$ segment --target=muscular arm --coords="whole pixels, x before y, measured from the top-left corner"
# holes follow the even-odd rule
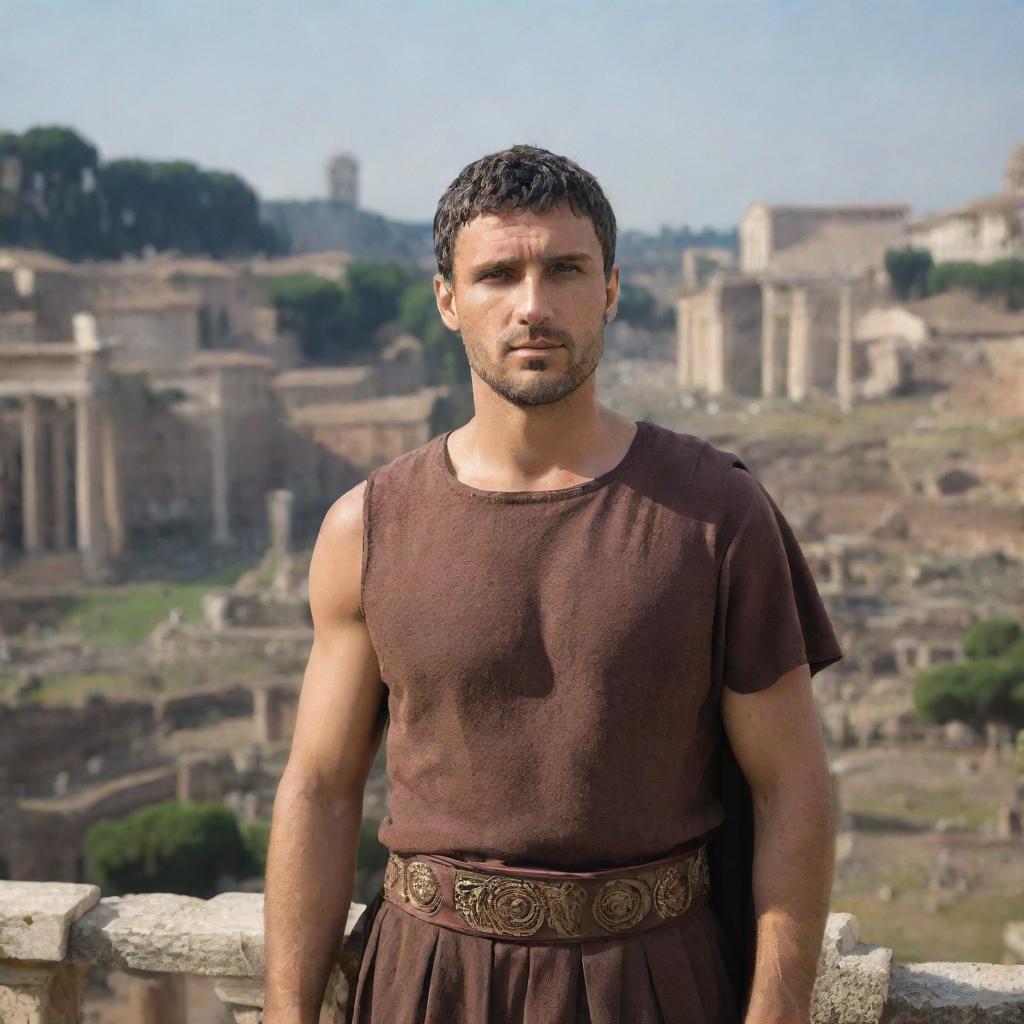
[[[757,925],[757,952],[751,996],[744,1024],[807,1024],[810,1018],[810,1001],[828,911],[834,864],[831,788],[827,756],[814,703],[808,666],[804,664],[781,677],[769,688],[745,695],[724,688],[721,705],[724,724],[739,765],[751,788],[755,819],[753,887]]]
[[[303,680],[289,759],[276,793],[266,867],[264,915],[266,950],[265,1024],[315,1024],[346,923],[353,888],[365,782],[380,743],[383,725],[378,715],[383,689],[376,656],[359,612],[362,541],[362,504],[365,482],[338,498],[326,514],[318,536],[309,571],[309,598],[314,624],[314,638]]]

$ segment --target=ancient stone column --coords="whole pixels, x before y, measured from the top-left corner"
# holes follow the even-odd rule
[[[32,395],[25,395],[22,404],[22,495],[23,547],[27,554],[37,553],[44,545],[42,505],[42,424],[39,399]]]
[[[70,486],[67,455],[68,441],[68,426],[64,410],[58,407],[51,425],[54,543],[57,550],[66,550],[70,545],[70,528],[69,505]]]
[[[687,302],[681,300],[677,304],[676,368],[676,378],[677,386],[683,390],[689,390],[693,388],[694,384],[691,366],[692,362],[693,330],[693,317]]]
[[[793,401],[801,401],[806,397],[809,374],[811,321],[809,296],[806,288],[793,289],[790,321],[787,384],[787,397]]]
[[[211,465],[212,477],[212,506],[214,527],[213,542],[219,544],[227,544],[231,542],[228,497],[229,493],[227,428],[221,388],[221,381],[218,375],[214,382],[210,398]]]
[[[104,403],[100,415],[100,455],[104,520],[108,538],[108,549],[111,554],[120,554],[124,548],[124,529],[121,502],[120,479],[118,470],[115,423],[111,408],[108,403]]]
[[[777,290],[772,284],[764,283],[762,288],[761,374],[762,378],[762,396],[767,397],[777,397],[781,385],[777,372],[778,366],[777,347],[778,343],[776,310],[777,304]]]
[[[260,742],[267,743],[275,742],[285,737],[280,697],[278,691],[272,687],[262,686],[253,689],[254,702],[253,715],[256,735]]]
[[[853,390],[852,367],[852,352],[853,314],[852,287],[850,283],[844,281],[840,286],[838,324],[838,352],[836,390],[840,406],[843,412],[851,412]]]
[[[97,456],[97,397],[90,391],[78,397],[76,405],[76,508],[78,548],[87,569],[99,568],[105,560],[104,538],[100,516],[99,499],[99,470]]]
[[[292,510],[294,502],[294,494],[285,488],[268,492],[266,498],[269,529],[270,535],[271,593],[279,597],[287,597],[289,590],[291,550]]]

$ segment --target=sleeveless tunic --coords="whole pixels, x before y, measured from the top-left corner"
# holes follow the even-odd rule
[[[439,853],[477,862],[570,871],[623,866],[682,852],[711,839],[712,903],[670,924],[635,936],[572,944],[522,943],[460,933],[413,917],[377,896],[357,924],[362,949],[348,1014],[357,1024],[514,1024],[737,1022],[752,969],[751,810],[720,719],[721,688],[758,691],[805,662],[813,674],[844,656],[804,556],[778,506],[736,455],[642,419],[626,455],[611,471],[569,488],[524,492],[484,491],[457,480],[443,434],[368,474],[365,494],[361,608],[386,687],[389,812],[379,827],[380,843],[401,853]]]

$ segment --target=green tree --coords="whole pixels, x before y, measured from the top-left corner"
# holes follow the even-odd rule
[[[430,383],[437,385],[455,385],[469,382],[470,373],[465,351],[459,334],[446,328],[438,312],[432,280],[413,282],[407,286],[399,299],[398,322],[403,329],[423,341]]]
[[[968,630],[963,643],[965,656],[969,659],[992,658],[1007,654],[1024,634],[1024,627],[1016,620],[998,617],[976,623]]]
[[[914,688],[914,705],[918,714],[937,723],[959,720],[971,726],[980,734],[988,722],[1001,723],[1016,728],[1024,727],[1024,644],[1020,623],[997,618],[976,624],[966,635],[964,645],[966,660],[960,663],[937,666],[919,673]]]
[[[353,261],[347,268],[347,282],[349,330],[353,333],[348,347],[355,349],[362,347],[364,339],[369,338],[380,326],[397,318],[401,295],[410,282],[408,273],[396,264],[365,261]]]
[[[14,133],[0,131],[0,245],[10,246],[19,243],[18,221],[21,163],[19,148],[19,136]]]
[[[249,855],[256,874],[263,874],[265,870],[270,831],[270,824],[262,821],[241,823],[240,829],[244,845]]]
[[[98,151],[94,146],[71,129],[63,126],[42,126],[32,128],[17,137],[16,149],[21,168],[20,183],[16,203],[17,243],[26,247],[47,250],[72,260],[102,252],[100,196],[97,189]],[[13,143],[8,135],[4,144],[9,151]]]
[[[298,274],[270,279],[266,286],[269,297],[279,315],[281,327],[296,334],[303,355],[311,361],[323,363],[346,362],[343,344],[349,330],[349,322],[345,291],[336,284],[311,274]]]
[[[147,807],[121,820],[99,822],[87,832],[86,846],[95,866],[97,878],[105,892],[116,895],[132,892],[167,892],[210,898],[217,893],[218,879],[224,876],[240,878],[260,873],[260,866],[247,846],[234,815],[220,804],[163,802]]]
[[[934,666],[919,673],[916,682],[913,696],[915,711],[922,717],[941,724],[951,721],[962,721],[975,727],[973,703],[970,696],[970,671],[965,663]]]
[[[116,160],[103,165],[96,147],[73,130],[62,126],[37,126],[21,134],[0,132],[0,160],[5,165],[4,187],[0,192],[0,243],[42,249],[72,259],[121,256],[126,253],[139,253],[149,246],[217,257],[282,251],[283,245],[273,230],[259,220],[259,200],[252,188],[235,174],[202,169],[187,161]]]
[[[935,294],[957,288],[965,290],[984,300],[1000,300],[1008,309],[1024,309],[1024,260],[1008,258],[988,263],[957,261],[939,263],[930,269],[927,276],[927,294]]]
[[[617,318],[633,325],[650,329],[658,329],[672,326],[673,321],[672,311],[660,308],[654,296],[645,288],[622,281],[620,286],[618,303]]]
[[[315,362],[338,364],[358,364],[374,358],[374,333],[385,324],[397,321],[417,335],[423,336],[404,323],[402,310],[405,294],[412,285],[409,273],[397,265],[356,260],[348,266],[346,285],[342,287],[314,275],[302,274],[272,279],[267,284],[268,295],[281,317],[281,325],[297,333],[304,356]]]
[[[160,250],[172,249],[188,254],[202,254],[219,257],[252,253],[274,248],[268,230],[260,221],[258,198],[253,190],[237,175],[201,169],[189,161],[158,162],[133,159],[109,161],[102,169],[100,179],[107,210],[107,231],[111,248],[118,253],[141,253],[148,245]]]
[[[909,246],[901,250],[888,250],[885,255],[885,266],[896,295],[901,299],[917,298],[923,296],[927,289],[928,274],[934,265],[930,251],[913,249]]]

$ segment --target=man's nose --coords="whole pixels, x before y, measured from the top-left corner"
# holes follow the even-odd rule
[[[526,325],[540,325],[552,317],[552,309],[546,287],[541,277],[531,274],[525,274],[522,278],[516,291],[516,318],[519,323]]]

